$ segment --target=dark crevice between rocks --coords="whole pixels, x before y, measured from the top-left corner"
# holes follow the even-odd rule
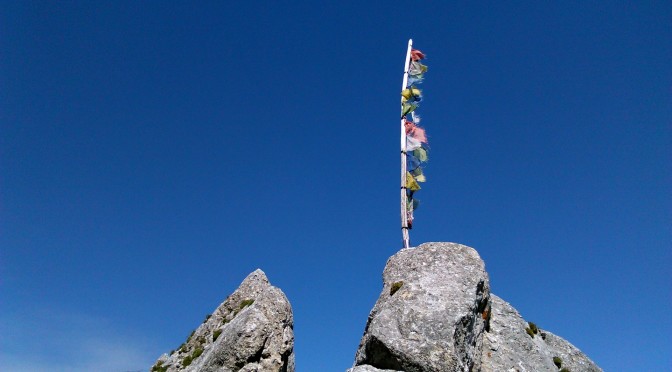
[[[489,299],[489,293],[486,293],[485,283],[482,279],[477,285],[476,290],[476,298],[472,309],[473,313],[463,316],[455,326],[455,330],[453,338],[455,351],[463,370],[472,371],[475,366],[474,356],[470,354],[475,350],[477,341],[479,335],[474,334],[474,330],[478,321],[476,317],[481,317],[484,322],[484,330],[489,331],[490,310]]]
[[[255,363],[257,363],[261,361],[264,349],[264,346],[261,346],[258,351],[254,354],[248,357],[246,361],[246,364]]]
[[[476,293],[477,295],[481,295],[483,293],[484,285],[485,284],[483,280],[481,280],[477,285]]]
[[[286,350],[281,356],[282,365],[280,371],[281,372],[288,372],[289,358],[291,354],[292,350],[290,349],[288,350]]]
[[[462,367],[461,368],[465,367],[470,372],[473,368],[473,361],[470,359],[468,351],[470,348],[472,341],[469,336],[473,333],[474,323],[474,317],[470,316],[463,316],[455,326],[454,341],[455,352]]]
[[[238,360],[235,364],[237,371],[241,370],[245,365],[253,363],[258,363],[261,361],[262,357],[268,337],[267,337],[256,352],[252,355],[251,355],[245,360]]]
[[[486,332],[490,332],[490,322],[492,314],[492,310],[489,301],[488,302],[485,308],[481,314],[484,321],[484,328]]]
[[[367,319],[367,320],[364,331],[364,335],[366,335],[369,329],[371,323],[373,319],[373,315],[372,317],[371,313]]]
[[[366,358],[358,364],[361,365],[367,364],[379,369],[403,370],[402,365],[383,342],[374,337],[370,337],[365,347],[365,352]]]
[[[484,327],[487,332],[491,331],[490,330],[491,306],[490,303],[490,297],[489,293],[485,294],[484,291],[485,284],[482,279],[478,284],[476,290],[476,294],[477,296],[475,306],[478,312],[481,316],[484,322]]]

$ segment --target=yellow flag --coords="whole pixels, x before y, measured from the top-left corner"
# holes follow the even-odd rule
[[[415,191],[420,190],[420,186],[419,185],[415,179],[411,174],[410,172],[407,172],[406,183],[406,187],[408,190]]]
[[[421,95],[421,90],[414,87],[410,87],[412,88],[404,89],[401,93],[403,100],[401,101],[405,102],[409,99],[413,97],[417,97]]]

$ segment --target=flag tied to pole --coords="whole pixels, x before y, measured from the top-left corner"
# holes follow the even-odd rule
[[[419,126],[420,118],[416,111],[423,98],[422,91],[416,87],[423,82],[424,76],[428,69],[427,66],[423,65],[420,61],[425,59],[425,54],[419,50],[411,49],[407,83],[405,88],[401,93],[402,98],[401,103],[401,118],[404,122],[406,137],[406,194],[407,200],[406,205],[406,209],[408,228],[412,228],[413,216],[414,210],[418,208],[419,202],[413,195],[421,188],[419,184],[425,182],[426,179],[423,173],[423,166],[428,160],[428,143],[425,130]]]

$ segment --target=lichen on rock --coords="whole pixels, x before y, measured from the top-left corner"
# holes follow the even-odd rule
[[[485,330],[487,319],[481,315],[489,305],[489,280],[482,260],[474,249],[455,243],[428,243],[415,248],[403,249],[389,259],[383,274],[383,290],[370,315],[356,357],[356,365],[399,371],[451,371],[476,370],[480,369],[481,335]],[[403,289],[391,296],[391,288],[398,282],[403,282]]]
[[[213,371],[223,372],[244,371],[267,372],[295,372],[293,347],[294,343],[292,307],[283,292],[270,284],[262,270],[256,270],[247,276],[238,288],[190,335],[185,343],[169,355],[164,353],[150,371],[172,372],[177,371]]]
[[[364,333],[355,357],[355,365],[346,372],[458,372],[473,371],[494,372],[504,371],[519,372],[542,371],[557,372],[560,364],[564,370],[596,372],[602,370],[570,343],[531,322],[526,322],[511,305],[491,293],[489,279],[482,260],[473,248],[453,243],[427,243],[414,248],[403,249],[389,258],[383,273],[383,289],[367,320]]]

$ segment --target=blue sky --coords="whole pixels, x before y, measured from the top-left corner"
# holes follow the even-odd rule
[[[68,370],[134,371],[147,369],[161,353],[174,349],[253,270],[260,267],[294,305],[297,371],[342,371],[351,365],[368,314],[381,289],[381,275],[386,259],[400,248],[398,164],[399,94],[407,39],[428,55],[421,112],[431,148],[411,242],[452,241],[475,247],[486,262],[493,292],[512,304],[528,320],[569,340],[607,371],[669,370],[672,327],[671,245],[672,45],[672,5],[668,2],[449,3],[367,2],[202,2],[25,2],[0,3],[0,368],[11,371]]]

